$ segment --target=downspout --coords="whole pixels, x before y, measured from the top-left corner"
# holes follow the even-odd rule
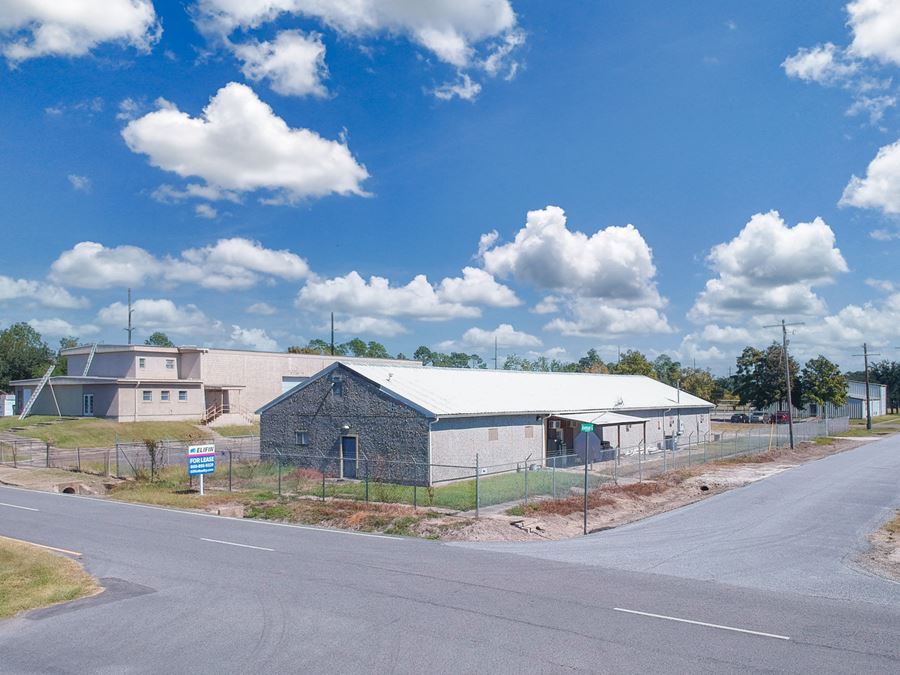
[[[133,392],[133,410],[134,408],[133,417],[133,421],[137,423],[137,391],[140,385],[141,381],[137,379]]]
[[[432,464],[432,424],[433,424],[441,419],[437,416],[436,416],[428,422],[428,447],[427,451],[428,473],[428,486],[430,487],[432,484],[433,471]]]

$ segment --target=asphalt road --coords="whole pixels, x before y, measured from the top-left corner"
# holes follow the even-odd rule
[[[418,540],[371,536],[214,517],[79,497],[0,488],[0,534],[78,552],[89,571],[102,579],[107,591],[95,598],[37,611],[0,623],[0,673],[15,673],[506,672],[728,673],[733,672],[900,673],[900,586],[867,577],[866,590],[859,596],[741,583],[747,573],[681,573],[675,568],[624,569],[628,555],[599,560],[615,531],[558,546],[573,558],[567,562],[547,557],[548,546],[519,553],[454,546]],[[736,517],[732,509],[704,512],[729,496],[723,494],[680,513],[704,515],[684,522],[680,533],[643,550],[661,560],[665,549],[686,568],[694,536],[694,564],[711,568],[755,554],[752,527],[745,546],[728,550],[704,538]],[[779,476],[729,494],[754,493],[774,511],[797,510],[804,497],[766,487]],[[857,452],[865,463],[885,460],[884,475],[893,472],[896,499],[896,463],[891,451],[869,446]],[[886,505],[861,499],[853,533],[879,517]],[[838,463],[833,481],[856,481],[854,469]],[[780,533],[784,545],[805,533]],[[811,575],[815,565],[796,570],[797,579]],[[838,531],[832,544],[841,548],[846,531]]]

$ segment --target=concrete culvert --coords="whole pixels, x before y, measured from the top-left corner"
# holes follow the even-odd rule
[[[708,491],[709,489],[709,488],[706,484],[700,486],[700,490],[703,491]]]
[[[74,494],[77,492],[76,491],[73,487],[69,486],[64,488],[62,491],[65,494]]]

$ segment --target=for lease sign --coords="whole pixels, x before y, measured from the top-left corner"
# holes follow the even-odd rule
[[[188,449],[188,471],[189,475],[199,475],[213,473],[215,470],[215,460],[216,456],[214,443],[204,445],[190,446]]]

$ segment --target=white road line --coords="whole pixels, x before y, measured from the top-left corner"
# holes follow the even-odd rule
[[[30,511],[39,512],[39,509],[28,507],[11,504],[0,502],[0,506],[4,506],[12,508]]]
[[[704,622],[640,611],[614,607],[613,609],[616,611],[655,618],[690,624],[753,635],[782,640],[790,640],[790,637],[781,635],[762,632],[734,627]]]
[[[59,498],[63,497],[69,500],[78,499],[99,502],[111,505],[165,511],[170,513],[225,520],[238,521],[243,523],[261,526],[271,526],[305,530],[322,533],[382,539],[398,542],[421,541],[416,539],[398,536],[353,531],[322,527],[301,525],[248,518],[240,518],[175,508],[121,501],[115,499],[39,491],[13,486],[1,485],[0,489],[33,493]]]
[[[256,546],[238,543],[219,540],[207,538],[200,538],[201,540],[209,542],[245,548],[274,552],[274,549],[270,548]]]
[[[44,545],[33,542],[0,535],[0,539],[4,539],[45,549],[70,555],[77,557],[83,556],[80,552]]]

